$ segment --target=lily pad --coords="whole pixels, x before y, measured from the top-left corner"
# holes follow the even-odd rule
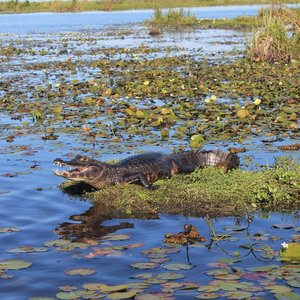
[[[238,291],[236,292],[228,292],[223,294],[224,296],[229,298],[230,299],[236,299],[238,300],[247,299],[251,298],[252,294],[249,292],[242,291]]]
[[[220,297],[220,295],[215,293],[202,293],[195,296],[195,297],[199,299],[215,299]]]
[[[158,263],[148,262],[143,262],[139,263],[135,263],[131,264],[131,267],[138,269],[153,269],[159,267],[159,264]]]
[[[111,241],[117,241],[126,240],[130,239],[130,236],[125,234],[117,234],[113,235],[108,235],[103,237],[103,239]]]
[[[280,251],[280,259],[283,261],[300,261],[300,243],[290,243],[285,245],[288,245]]]
[[[136,294],[136,292],[134,291],[130,291],[126,292],[118,292],[107,295],[107,299],[116,299],[114,300],[121,299],[128,299],[133,298]]]
[[[73,268],[75,269],[70,269],[65,271],[65,274],[71,276],[77,276],[75,275],[84,276],[88,276],[93,275],[97,272],[93,269],[89,268]]]
[[[32,264],[33,263],[23,260],[3,260],[5,261],[0,261],[0,269],[11,270],[17,270],[30,267]]]
[[[8,250],[6,251],[9,253],[25,253],[40,252],[44,252],[48,251],[48,248],[44,247],[38,247],[26,246],[22,246],[20,247]]]
[[[175,270],[173,271],[180,270],[188,270],[192,268],[193,266],[189,264],[179,263],[169,263],[171,264],[167,264],[163,266],[165,269],[170,270]]]

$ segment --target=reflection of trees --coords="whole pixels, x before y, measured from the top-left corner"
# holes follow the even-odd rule
[[[75,222],[65,222],[59,225],[55,230],[57,234],[65,239],[76,241],[83,241],[89,239],[100,239],[107,234],[112,233],[121,229],[130,228],[134,228],[134,224],[129,222],[122,222],[118,224],[114,225],[101,225],[104,221],[121,218],[129,218],[126,214],[118,211],[112,207],[106,206],[101,203],[97,203],[92,206],[85,212],[79,215],[72,215],[69,219]],[[156,215],[148,215],[145,217],[153,219],[159,217]],[[139,215],[131,215],[130,218],[139,218]]]

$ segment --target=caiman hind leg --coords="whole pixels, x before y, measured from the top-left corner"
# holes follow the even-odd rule
[[[151,190],[153,190],[157,189],[157,186],[153,185],[147,178],[144,174],[140,173],[135,173],[133,174],[125,175],[123,179],[124,179],[125,182],[130,183],[138,184],[142,186]]]

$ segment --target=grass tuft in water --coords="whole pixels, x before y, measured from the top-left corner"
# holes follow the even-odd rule
[[[253,35],[253,38],[251,43],[247,50],[247,56],[254,60],[259,61],[278,62],[276,61],[285,62],[289,62],[293,59],[300,59],[300,8],[292,9],[281,7],[278,8],[273,8],[268,10],[264,10],[260,13],[261,19],[261,25],[256,30]]]
[[[187,10],[180,8],[182,9],[170,9],[164,14],[161,9],[156,9],[154,13],[153,19],[150,22],[151,25],[155,27],[159,26],[162,27],[181,27],[198,25],[199,23],[199,19],[191,14],[189,10]]]

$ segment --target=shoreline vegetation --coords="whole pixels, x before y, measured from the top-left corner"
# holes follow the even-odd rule
[[[246,5],[271,4],[277,3],[284,4],[292,4],[296,2],[293,0],[289,1],[255,0],[249,0],[245,1],[239,0],[188,0],[184,1],[180,0],[143,0],[139,1],[135,0],[114,0],[92,1],[80,1],[76,0],[68,1],[59,1],[59,0],[39,2],[32,2],[29,0],[24,1],[14,0],[8,1],[0,1],[0,13],[23,13],[46,12],[71,12],[94,11],[111,11],[126,10],[149,9],[176,8],[215,6]]]
[[[196,170],[193,174],[177,175],[168,180],[157,181],[158,188],[155,192],[136,185],[129,185],[115,186],[99,190],[93,190],[89,186],[79,183],[68,181],[62,183],[61,187],[63,191],[73,195],[80,194],[94,203],[100,203],[104,207],[109,207],[117,212],[124,213],[129,216],[133,214],[147,217],[147,215],[163,213],[180,214],[203,217],[243,216],[250,212],[261,211],[266,213],[273,212],[281,212],[300,211],[300,164],[287,155],[276,159],[275,164],[271,167],[266,166],[262,169],[248,170],[237,169],[226,173],[223,169],[210,167]]]

